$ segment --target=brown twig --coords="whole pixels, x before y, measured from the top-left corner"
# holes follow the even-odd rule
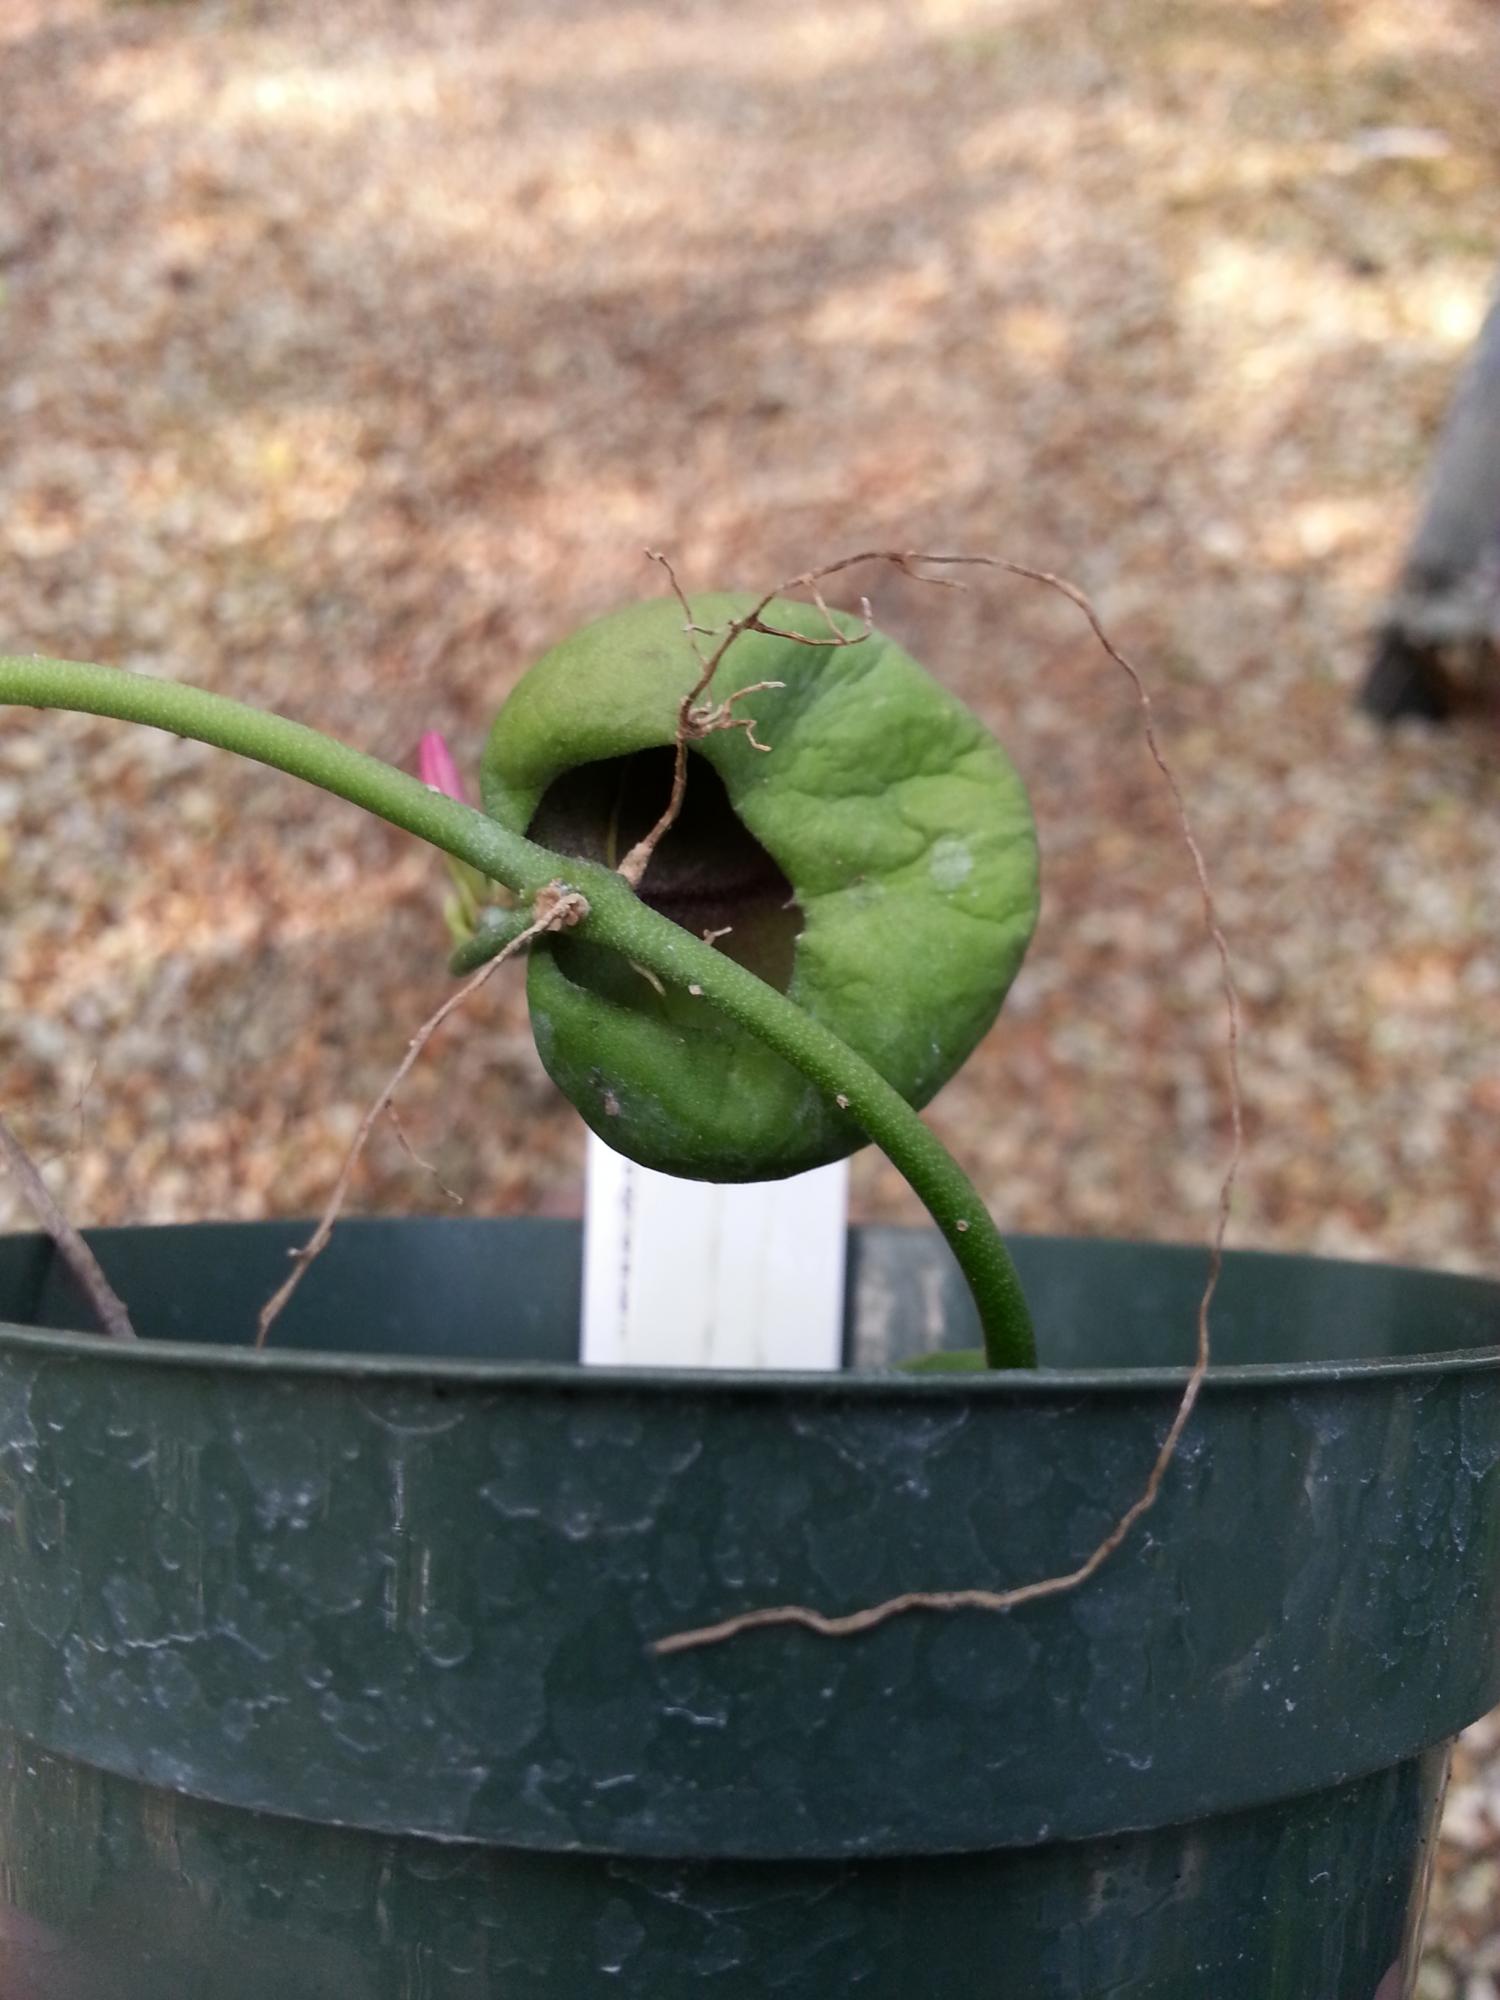
[[[647,548],[644,552],[648,560],[664,569],[670,587],[684,613],[686,631],[701,666],[705,665],[703,652],[696,642],[698,636],[708,637],[713,635],[712,629],[699,625],[695,620],[692,606],[679,580],[674,566],[669,557],[662,551]],[[690,698],[695,698],[706,684],[705,678]],[[712,671],[709,667],[708,678]]]
[[[126,1307],[109,1282],[91,1249],[61,1210],[24,1147],[4,1117],[0,1115],[0,1157],[18,1183],[23,1197],[84,1291],[105,1333],[115,1339],[137,1338]]]
[[[440,1026],[476,992],[499,966],[538,935],[571,927],[589,913],[586,898],[560,883],[552,883],[535,898],[532,923],[442,1002],[412,1037],[402,1060],[365,1113],[348,1150],[323,1213],[309,1241],[293,1253],[293,1270],[260,1311],[255,1346],[263,1347],[271,1329],[305,1276],[307,1269],[326,1246],[345,1201],[353,1174],[374,1126]]]
[[[387,1102],[384,1112],[403,1151],[418,1169],[431,1177],[445,1197],[455,1206],[464,1206],[464,1196],[447,1184],[437,1166],[416,1151],[393,1102]]]
[[[732,1616],[712,1625],[671,1634],[652,1643],[651,1652],[665,1656],[729,1641],[751,1631],[774,1626],[799,1626],[830,1638],[853,1637],[909,1612],[1012,1611],[1027,1603],[1071,1592],[1089,1580],[1119,1548],[1141,1518],[1153,1507],[1200,1394],[1210,1361],[1210,1311],[1222,1270],[1225,1237],[1243,1152],[1243,1103],[1239,1064],[1240,1008],[1228,944],[1219,921],[1204,855],[1193,831],[1183,794],[1156,736],[1151,698],[1140,673],[1111,640],[1088,597],[1077,587],[1054,574],[997,557],[868,550],[810,573],[804,584],[816,583],[860,564],[878,562],[894,566],[918,581],[954,587],[954,579],[926,576],[918,565],[990,567],[1043,585],[1063,595],[1081,611],[1105,654],[1128,676],[1140,705],[1147,749],[1167,785],[1198,884],[1206,928],[1218,958],[1226,1012],[1228,1092],[1231,1126],[1230,1156],[1220,1190],[1205,1285],[1198,1308],[1195,1359],[1170,1424],[1140,1493],[1086,1559],[1073,1570],[1002,1591],[980,1588],[941,1592],[910,1591],[839,1617],[800,1604],[767,1607]]]
[[[616,871],[637,891],[656,848],[678,818],[685,793],[687,770],[687,745],[679,716],[678,733],[674,748],[674,767],[672,784],[667,805],[650,831],[632,847],[618,864]]]
[[[772,747],[756,739],[754,717],[734,715],[734,704],[755,692],[781,688],[786,684],[779,680],[763,680],[738,689],[721,703],[696,705],[691,694],[680,704],[674,746],[674,773],[668,803],[650,831],[628,851],[615,869],[634,889],[638,888],[654,852],[679,815],[686,788],[688,744],[719,730],[742,729],[753,749],[764,754]]]
[[[746,631],[831,651],[862,644],[873,632],[873,615],[868,599],[861,599],[862,631],[852,634],[841,631],[817,586],[827,572],[810,572],[788,580],[765,594],[748,613],[719,628],[707,628],[695,622],[692,606],[667,555],[649,548],[644,554],[663,569],[685,617],[685,629],[700,666],[700,677],[679,704],[675,736],[673,781],[667,805],[655,824],[618,864],[617,872],[637,891],[654,853],[679,816],[685,792],[688,745],[720,730],[743,729],[752,748],[764,753],[772,747],[756,739],[754,718],[734,714],[735,704],[751,694],[785,686],[780,680],[765,680],[742,687],[717,704],[701,702],[728,650]],[[797,589],[807,589],[828,625],[827,638],[793,632],[764,622],[763,614],[775,599]],[[698,642],[700,636],[719,640],[708,656]]]
[[[43,1170],[57,1160],[69,1160],[82,1149],[87,1130],[86,1100],[98,1070],[97,1059],[91,1065],[72,1107],[75,1124],[74,1135],[64,1146],[34,1161]]]

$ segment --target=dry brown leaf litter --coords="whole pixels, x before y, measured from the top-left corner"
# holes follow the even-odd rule
[[[1380,739],[1348,711],[1372,611],[1395,568],[1425,454],[1500,245],[1500,18],[1484,0],[1106,0],[1087,9],[1003,0],[714,0],[658,6],[422,0],[100,6],[91,0],[8,0],[0,9],[0,625],[5,641],[185,677],[306,717],[392,758],[438,726],[472,769],[490,712],[528,659],[583,618],[654,586],[640,547],[666,545],[691,585],[756,584],[869,542],[983,547],[1073,574],[1148,667],[1215,875],[1246,993],[1251,1142],[1237,1240],[1500,1270],[1500,784],[1490,727]],[[0,1090],[79,1220],[305,1213],[318,1205],[402,1038],[444,991],[441,865],[343,807],[200,750],[100,723],[0,717]],[[1075,621],[1019,584],[933,598],[883,581],[877,613],[999,728],[1034,786],[1048,855],[1044,931],[1000,1028],[933,1115],[1011,1226],[1201,1236],[1224,1140],[1210,955],[1128,705]],[[412,1142],[483,1212],[574,1201],[580,1137],[531,1053],[517,981],[496,980],[486,1006],[402,1098]],[[441,1207],[442,1192],[383,1135],[362,1184],[371,1209]],[[893,1173],[866,1159],[855,1176],[863,1213],[910,1213]]]

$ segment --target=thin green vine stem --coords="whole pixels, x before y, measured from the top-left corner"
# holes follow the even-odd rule
[[[353,750],[313,728],[194,687],[89,664],[0,655],[0,704],[88,713],[147,725],[215,746],[297,777],[356,805],[479,869],[528,902],[553,880],[580,891],[591,906],[578,934],[611,947],[673,986],[694,988],[834,1099],[902,1172],[948,1241],[975,1298],[989,1365],[996,1368],[1034,1367],[1037,1355],[1026,1299],[1008,1251],[970,1180],[900,1094],[868,1062],[772,986],[645,905],[621,877],[608,869],[550,851],[369,755]]]

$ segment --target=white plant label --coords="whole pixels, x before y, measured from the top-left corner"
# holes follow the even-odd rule
[[[848,1165],[844,1161],[784,1180],[727,1186],[678,1179],[642,1167],[613,1152],[591,1133],[588,1138],[584,1263],[582,1359],[588,1365],[764,1370],[838,1370],[842,1358]]]

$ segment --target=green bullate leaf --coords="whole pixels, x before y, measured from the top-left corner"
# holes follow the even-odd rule
[[[753,717],[761,752],[743,729],[721,729],[691,744],[683,813],[654,854],[639,891],[645,901],[696,933],[727,929],[718,947],[760,974],[868,1058],[914,1106],[925,1104],[988,1029],[1017,971],[1037,919],[1038,867],[1034,824],[1023,785],[1003,750],[976,717],[882,633],[833,649],[747,631],[728,650],[704,699],[718,702],[757,681],[782,681],[735,704],[735,714]],[[533,947],[527,987],[536,1042],[548,1072],[590,1125],[617,1151],[664,1172],[720,1182],[781,1177],[851,1153],[863,1140],[857,1128],[790,1066],[698,997],[659,985],[611,951],[560,934]],[[605,617],[550,650],[520,681],[494,723],[483,763],[483,806],[496,821],[563,851],[613,866],[656,821],[669,797],[678,708],[701,672],[678,605],[665,597]],[[828,631],[816,608],[776,601],[764,621],[818,639]],[[751,609],[751,599],[716,595],[693,601],[695,623],[718,628]],[[850,638],[863,628],[838,616]]]

